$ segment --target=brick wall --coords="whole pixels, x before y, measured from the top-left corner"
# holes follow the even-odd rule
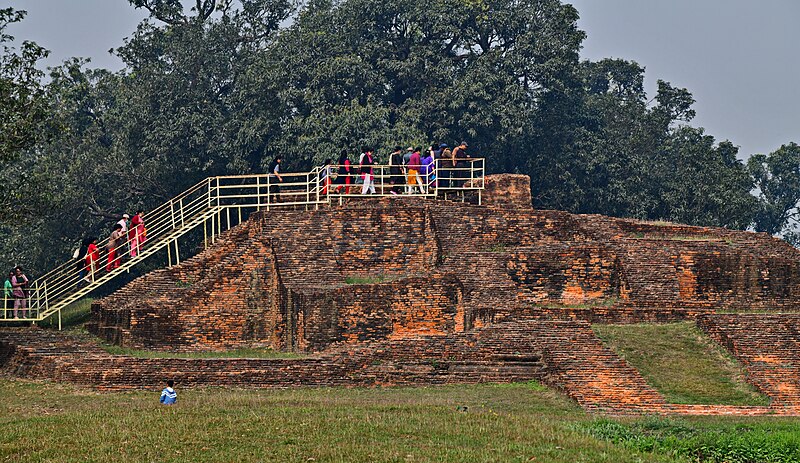
[[[698,326],[729,351],[746,366],[748,374],[748,380],[764,393],[771,397],[774,405],[800,407],[800,314],[708,314],[697,318]]]
[[[272,211],[253,215],[249,221],[222,235],[214,246],[178,266],[141,277],[113,295],[95,303],[91,331],[117,344],[171,350],[225,349],[249,346],[269,346],[280,350],[322,351],[332,344],[403,338],[423,333],[448,333],[469,330],[520,316],[632,322],[681,320],[722,308],[777,310],[793,307],[800,298],[800,254],[782,241],[760,234],[703,227],[653,223],[517,207],[510,200],[497,207],[407,198],[359,199],[343,206],[315,211]],[[524,198],[525,194],[503,192],[502,185],[518,191],[527,180],[514,177],[486,178],[496,197]]]

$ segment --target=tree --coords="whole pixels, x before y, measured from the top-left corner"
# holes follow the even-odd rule
[[[0,169],[3,173],[4,181],[0,183],[0,221],[20,220],[30,213],[31,208],[25,197],[19,194],[17,187],[27,182],[27,174],[25,170],[17,170],[15,176],[9,175],[13,169],[10,164],[19,158],[25,150],[33,148],[37,142],[43,140],[48,133],[47,97],[41,81],[43,74],[36,66],[38,61],[47,56],[49,52],[32,41],[23,41],[18,51],[12,44],[15,38],[5,32],[8,25],[22,20],[27,12],[10,8],[0,9],[0,43],[2,50],[0,57]]]
[[[758,201],[758,206],[755,218],[755,230],[774,234],[788,234],[795,238],[796,225],[800,212],[797,207],[800,200],[800,146],[795,143],[790,143],[767,155],[758,154],[751,157],[748,161],[747,166],[755,182],[756,194]]]

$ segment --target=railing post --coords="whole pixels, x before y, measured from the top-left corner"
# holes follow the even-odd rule
[[[212,179],[210,176],[207,180],[207,207],[210,209],[212,206],[212,199],[211,195],[212,185]]]
[[[176,265],[179,265],[180,263],[179,248],[178,238],[175,238],[174,243],[175,247]]]
[[[43,286],[44,300],[44,310],[46,313],[49,309],[49,302],[47,286],[47,282],[48,281],[44,280],[42,286]],[[60,310],[59,313],[59,330],[61,329],[60,316]]]
[[[267,178],[267,192],[266,209],[269,213],[270,209],[270,205],[272,200],[271,179],[271,175],[267,175],[266,180]]]
[[[257,175],[256,178],[257,201],[257,212],[260,211],[261,203],[261,177]]]
[[[185,225],[184,214],[183,202],[183,198],[182,197],[179,201],[180,220],[182,229]]]
[[[172,199],[170,199],[170,215],[173,231],[176,227],[175,215],[174,208],[174,203]]]

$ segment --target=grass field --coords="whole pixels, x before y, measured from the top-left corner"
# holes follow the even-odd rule
[[[652,386],[661,392],[671,404],[768,405],[770,400],[745,382],[745,373],[742,366],[723,349],[699,330],[693,322],[666,324],[606,325],[594,325],[594,330],[603,341],[636,368]]]
[[[779,456],[765,461],[786,462],[797,456],[800,428],[796,420],[773,418],[746,419],[716,418],[681,420],[642,418],[610,419],[590,416],[562,396],[533,383],[506,385],[454,386],[431,388],[244,390],[211,389],[201,390],[179,390],[179,405],[168,407],[158,405],[159,384],[151,392],[103,393],[62,385],[0,379],[0,460],[14,462],[493,462],[691,462],[700,451],[714,462],[762,461],[740,459],[732,452],[755,443]]]

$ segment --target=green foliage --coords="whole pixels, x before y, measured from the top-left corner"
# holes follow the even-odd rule
[[[124,212],[151,208],[208,176],[261,172],[275,155],[284,155],[286,170],[304,171],[345,149],[355,154],[362,145],[374,146],[382,163],[392,147],[468,140],[470,154],[488,157],[489,172],[517,172],[531,175],[536,207],[743,229],[750,226],[788,235],[798,189],[784,173],[791,168],[791,144],[768,160],[753,161],[749,169],[736,159],[736,148],[686,124],[694,117],[691,92],[660,80],[655,96],[644,92],[644,67],[622,59],[579,62],[579,51],[586,34],[578,29],[576,8],[557,0],[358,0],[298,2],[294,0],[199,0],[188,7],[178,0],[128,0],[131,5],[151,13],[115,52],[127,66],[118,74],[92,68],[75,58],[52,70],[46,87],[34,65],[47,51],[24,41],[20,53],[6,46],[5,24],[23,19],[21,13],[2,9],[0,32],[4,46],[0,61],[3,120],[15,127],[0,133],[21,135],[0,145],[2,185],[12,185],[11,193],[0,195],[0,218],[15,218],[0,230],[0,261],[30,267],[34,276],[66,258],[85,235],[108,236],[111,224]],[[749,192],[761,192],[758,202]]]
[[[744,381],[745,373],[743,367],[722,348],[707,337],[691,322],[658,325],[654,324],[620,325],[594,325],[593,329],[606,344],[635,367],[652,386],[661,392],[670,403],[691,404],[768,405],[769,399]]]
[[[772,234],[785,233],[794,233],[799,214],[798,207],[800,200],[800,147],[795,143],[790,143],[767,155],[759,154],[752,156],[748,161],[748,168],[755,181],[758,199],[758,207],[755,219],[755,229]]]
[[[365,275],[363,276],[349,276],[345,278],[345,283],[349,285],[354,285],[371,284],[382,283],[389,280],[390,278],[384,275]]]
[[[0,168],[3,178],[0,182],[0,220],[5,221],[16,220],[30,213],[33,207],[18,188],[30,179],[25,169],[18,168],[11,162],[19,160],[23,152],[34,147],[37,143],[47,139],[48,125],[47,98],[45,88],[42,83],[43,72],[36,67],[39,61],[47,56],[49,52],[35,43],[27,40],[22,42],[18,50],[12,45],[14,38],[6,32],[9,25],[21,21],[27,12],[8,8],[0,9]]]
[[[598,419],[583,428],[591,436],[612,442],[623,447],[642,452],[661,454],[701,463],[728,463],[795,462],[800,460],[800,431],[794,423],[775,420],[770,423],[760,423],[754,424],[735,420],[725,421],[698,421],[694,422],[665,418],[648,418],[640,421],[625,423],[608,419]]]
[[[88,321],[91,315],[91,305],[93,300],[90,298],[85,298],[74,302],[61,310],[61,329],[67,329],[77,327]],[[44,328],[58,329],[58,316],[48,318],[39,325]]]

